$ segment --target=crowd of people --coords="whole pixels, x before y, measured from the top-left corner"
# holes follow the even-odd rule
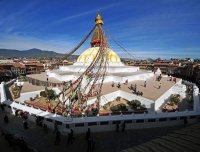
[[[141,91],[137,91],[137,85],[135,84],[130,84],[130,86],[128,88],[133,91],[133,93],[137,95],[138,96],[143,96],[143,92]],[[119,81],[116,87],[120,89],[121,87],[121,85]],[[115,85],[114,81],[113,80],[111,86],[114,87]],[[128,83],[128,79],[127,79],[124,84],[127,85]],[[145,88],[147,83],[147,82],[145,80],[144,85]]]
[[[25,111],[24,113],[22,110],[16,109],[15,111],[15,115],[16,117],[20,117],[26,119],[27,119],[28,114],[29,113]]]

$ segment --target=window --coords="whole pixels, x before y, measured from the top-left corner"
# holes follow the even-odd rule
[[[177,117],[173,117],[171,118],[169,119],[171,120],[177,120]]]
[[[44,120],[44,117],[38,116],[37,116],[40,120]]]
[[[107,121],[102,121],[104,122],[100,122],[100,125],[108,125],[110,123]]]
[[[74,127],[80,127],[84,126],[84,123],[78,123],[74,125],[76,126]]]
[[[132,120],[126,120],[123,122],[128,123],[132,123]]]
[[[58,124],[56,125],[62,125],[62,122],[58,121],[54,121]]]
[[[167,118],[160,118],[159,120],[160,122],[163,121],[167,121]]]
[[[143,123],[144,121],[144,119],[140,119],[135,121],[137,122],[135,123]]]
[[[190,116],[190,119],[196,119],[196,116]]]
[[[116,124],[116,123],[120,124],[120,121],[113,121],[112,124]]]
[[[93,126],[98,124],[95,122],[91,122],[87,124],[89,125],[87,126]]]
[[[180,117],[180,120],[187,119],[185,118],[187,117],[184,116]]]
[[[52,119],[48,119],[47,117],[46,121],[53,122],[53,120]]]
[[[156,122],[156,119],[148,119],[148,122]]]
[[[66,128],[70,129],[68,128],[70,128],[69,124],[66,124]]]

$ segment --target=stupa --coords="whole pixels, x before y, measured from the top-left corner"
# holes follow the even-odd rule
[[[163,73],[161,71],[160,68],[158,68],[155,73],[155,74],[159,75]]]
[[[47,71],[47,75],[50,77],[53,77],[61,81],[67,81],[76,79],[82,73],[87,69],[90,64],[94,60],[102,42],[107,44],[108,43],[105,37],[102,40],[101,35],[101,34],[103,30],[102,28],[103,24],[104,24],[101,16],[99,10],[98,13],[96,17],[95,18],[95,24],[94,32],[92,38],[90,42],[90,48],[89,48],[82,53],[78,58],[76,62],[72,65],[66,66],[60,66],[58,70]],[[109,47],[107,47],[108,57],[109,58],[108,65],[108,70],[107,75],[105,79],[105,81],[124,81],[125,77],[129,77],[134,74],[136,75],[140,74],[139,79],[145,79],[152,76],[152,73],[146,72],[140,72],[139,67],[127,66],[122,63],[120,57]],[[144,77],[143,73],[144,74],[146,75]],[[119,74],[121,74],[120,76],[119,78]]]

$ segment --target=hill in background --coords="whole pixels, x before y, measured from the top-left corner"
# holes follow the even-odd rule
[[[45,51],[35,48],[31,49],[22,51],[10,49],[0,49],[0,58],[20,58],[18,57],[25,58],[23,57],[28,58],[59,58],[64,57],[65,54],[57,53],[53,51]],[[72,55],[67,59],[77,59],[78,57],[78,55]]]
[[[39,49],[34,48],[32,49],[23,51],[8,49],[0,49],[0,57],[10,58],[19,57],[33,58],[37,58],[44,57],[51,58],[53,57],[58,58],[64,56],[64,54],[57,53],[52,51],[43,51]]]

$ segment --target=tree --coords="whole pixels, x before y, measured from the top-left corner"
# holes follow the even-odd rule
[[[48,95],[49,99],[51,99],[55,97],[55,95],[54,90],[50,89],[52,90],[47,90]],[[45,97],[47,97],[46,91],[41,91],[40,94],[40,96]]]
[[[138,100],[133,100],[130,102],[130,106],[131,105],[133,109],[138,109],[136,108],[141,106],[141,102]]]

